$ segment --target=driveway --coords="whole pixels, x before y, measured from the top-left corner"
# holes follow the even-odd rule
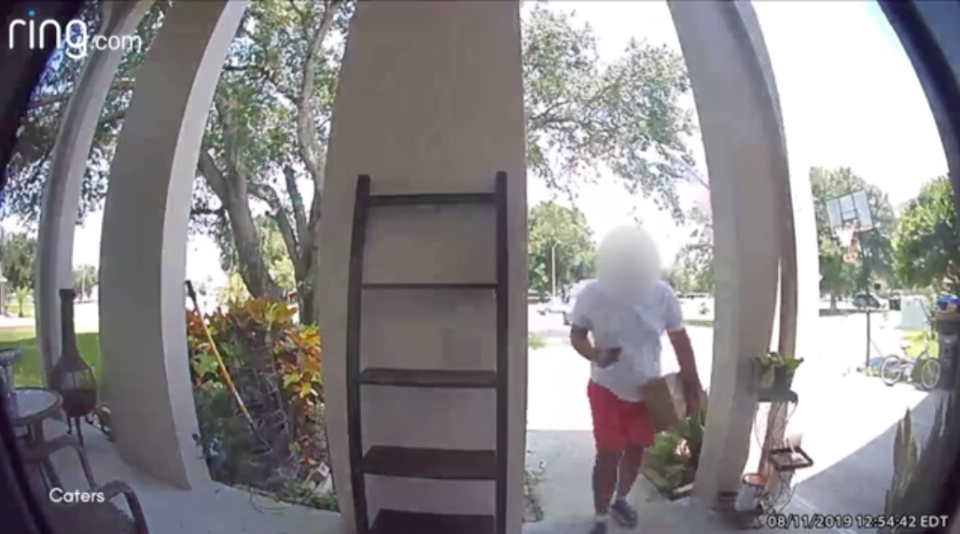
[[[907,409],[919,406],[915,420],[922,433],[929,430],[936,398],[905,384],[892,387],[848,371],[863,361],[865,348],[865,320],[861,314],[842,317],[824,317],[818,322],[817,344],[798,373],[794,386],[801,400],[791,417],[790,430],[803,432],[803,447],[814,459],[815,467],[797,473],[793,501],[800,506],[828,513],[881,513],[884,499],[892,477],[893,428]],[[593,450],[590,416],[585,391],[590,365],[565,344],[565,328],[542,319],[530,319],[531,332],[539,325],[548,346],[529,352],[528,427],[528,446],[531,462],[544,462],[545,478],[541,487],[547,519],[558,519],[589,516],[592,512],[589,484]],[[712,328],[690,326],[689,331],[703,382],[708,386],[712,361]],[[881,343],[896,346],[899,334],[894,328],[875,325],[875,332]],[[664,372],[677,370],[675,355],[665,340],[663,359]],[[659,498],[646,484],[642,484],[633,499],[643,501]],[[560,337],[549,332],[563,332]]]

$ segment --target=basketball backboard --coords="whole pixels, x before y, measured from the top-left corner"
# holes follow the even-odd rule
[[[839,237],[852,229],[856,232],[863,232],[872,230],[874,225],[867,195],[864,191],[857,191],[850,194],[827,200],[826,204],[830,225],[834,234]]]

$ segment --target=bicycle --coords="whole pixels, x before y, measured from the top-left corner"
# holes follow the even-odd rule
[[[890,355],[885,358],[880,368],[880,380],[889,387],[899,382],[909,380],[924,390],[931,390],[939,384],[941,373],[941,366],[936,357],[929,354],[929,342],[915,359],[911,359],[904,356]],[[902,345],[901,349],[905,356],[907,346]]]

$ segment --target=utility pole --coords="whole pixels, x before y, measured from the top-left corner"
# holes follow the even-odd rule
[[[556,256],[555,252],[557,246],[555,242],[551,247],[551,269],[552,291],[552,299],[556,299],[557,294],[556,291]]]
[[[834,236],[838,238],[843,249],[851,250],[855,246],[859,255],[862,279],[859,284],[864,292],[865,305],[866,333],[865,362],[864,371],[868,370],[871,358],[872,338],[871,311],[873,300],[872,286],[870,282],[870,260],[873,256],[872,251],[868,250],[870,233],[875,229],[873,218],[868,198],[865,191],[859,190],[826,201],[826,206],[830,223]]]

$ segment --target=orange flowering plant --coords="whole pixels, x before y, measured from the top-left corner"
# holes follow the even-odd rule
[[[323,389],[319,331],[315,326],[298,324],[295,320],[296,307],[284,302],[275,302],[265,298],[252,298],[244,300],[233,300],[204,317],[192,310],[187,310],[187,332],[191,376],[195,389],[209,383],[220,383],[221,379],[212,348],[204,331],[204,321],[231,375],[254,371],[263,374],[275,374],[285,410],[291,417],[293,428],[291,447],[305,465],[315,465],[319,459],[324,459],[322,417]]]

